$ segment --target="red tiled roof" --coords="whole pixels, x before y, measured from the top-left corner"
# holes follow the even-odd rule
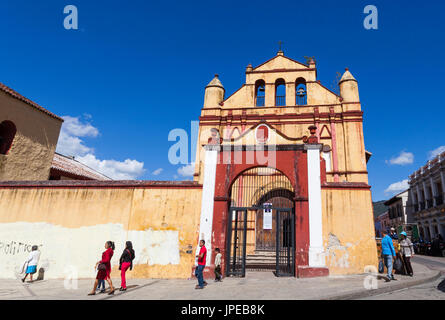
[[[21,101],[37,109],[42,112],[43,112],[52,117],[61,121],[65,121],[63,119],[54,114],[42,107],[36,103],[23,96],[17,92],[0,82],[0,90]]]
[[[73,176],[79,179],[86,180],[112,180],[112,179],[92,169],[78,161],[73,158],[62,155],[58,153],[55,153],[54,157],[52,162],[51,171],[58,171],[62,175],[66,174],[71,177]]]

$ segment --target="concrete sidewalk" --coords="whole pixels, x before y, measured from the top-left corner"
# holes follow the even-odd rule
[[[245,278],[225,278],[222,283],[209,282],[208,286],[201,290],[195,290],[196,279],[182,280],[131,279],[127,281],[129,289],[124,293],[116,291],[114,296],[103,294],[98,294],[94,296],[87,296],[93,285],[93,279],[86,279],[78,280],[78,290],[72,290],[65,289],[63,280],[46,280],[23,284],[20,280],[0,280],[0,299],[5,300],[20,299],[93,300],[98,299],[127,300],[238,300],[261,299],[272,300],[347,299],[356,299],[401,289],[427,282],[437,279],[440,275],[439,271],[430,269],[420,264],[413,263],[415,275],[413,278],[406,276],[396,275],[397,281],[386,282],[382,279],[377,281],[378,288],[371,290],[364,289],[364,280],[369,275],[339,276],[333,276],[322,278],[301,279],[291,278],[277,278],[270,272],[248,272]],[[118,288],[120,284],[120,279],[113,279],[114,286]],[[375,275],[370,277],[376,279]]]

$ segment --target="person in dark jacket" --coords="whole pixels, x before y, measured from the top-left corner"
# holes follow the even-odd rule
[[[105,244],[105,250],[102,254],[102,259],[96,263],[95,269],[98,269],[96,280],[94,284],[94,289],[87,295],[95,295],[99,280],[106,280],[110,286],[110,290],[109,295],[114,294],[115,289],[113,286],[110,275],[111,271],[111,259],[113,255],[115,247],[114,242],[108,240]]]
[[[441,256],[440,247],[440,239],[439,235],[435,235],[437,236],[433,239],[431,247],[432,251],[432,255],[435,256]]]
[[[120,265],[119,266],[119,270],[121,270],[121,286],[119,290],[121,291],[125,291],[127,290],[126,283],[126,279],[125,274],[128,269],[128,267],[131,271],[133,267],[133,260],[135,257],[135,253],[133,249],[132,242],[127,240],[126,245],[126,246],[121,256],[119,261]]]
[[[389,235],[392,239],[397,240],[398,240],[398,236],[395,230],[396,229],[392,227],[390,230],[390,234]]]

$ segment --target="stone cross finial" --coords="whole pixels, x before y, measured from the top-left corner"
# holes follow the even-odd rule
[[[278,40],[279,50],[278,52],[282,52],[282,46],[283,42],[280,40],[279,42]]]

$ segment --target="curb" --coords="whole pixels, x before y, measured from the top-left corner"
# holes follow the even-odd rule
[[[385,287],[371,290],[362,290],[348,293],[339,295],[331,296],[323,298],[320,298],[320,300],[353,300],[377,295],[391,292],[411,287],[425,283],[431,282],[436,280],[442,276],[442,274],[440,271],[436,271],[433,275],[420,279],[415,280],[405,283],[399,283]]]

